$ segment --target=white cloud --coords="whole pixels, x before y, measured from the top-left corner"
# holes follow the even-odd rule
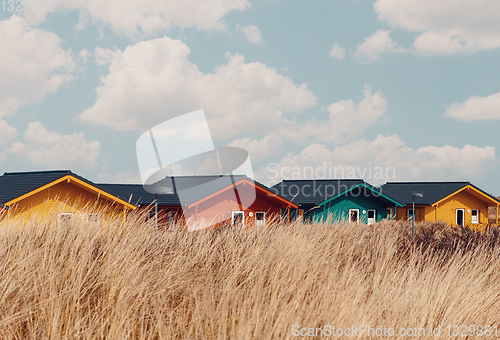
[[[384,97],[381,91],[373,92],[369,86],[365,85],[364,90],[364,98],[357,104],[350,100],[343,100],[333,103],[328,106],[329,117],[327,121],[315,119],[308,120],[304,125],[284,126],[279,133],[287,137],[291,140],[313,140],[317,142],[324,142],[340,144],[351,141],[359,136],[368,128],[380,120],[384,115],[387,109],[387,101]]]
[[[105,48],[96,47],[94,51],[94,60],[96,64],[101,66],[110,64],[116,53],[121,54],[121,50],[113,50]]]
[[[247,40],[251,43],[256,44],[260,44],[262,41],[262,36],[260,31],[258,27],[254,25],[250,25],[242,27],[238,26],[237,25],[236,30],[237,32],[241,31]]]
[[[34,164],[44,164],[51,168],[78,168],[85,167],[89,168],[94,167],[97,163],[97,159],[100,152],[100,143],[96,141],[87,141],[83,133],[76,133],[68,135],[60,134],[56,132],[47,130],[41,123],[36,121],[30,123],[23,135],[25,142],[19,142],[13,143],[8,151],[9,153],[24,157],[30,162]]]
[[[301,144],[306,143],[333,143],[338,145],[352,141],[359,137],[364,131],[378,122],[384,117],[387,109],[387,102],[383,95],[380,91],[373,92],[369,86],[365,85],[364,90],[364,97],[358,104],[351,100],[343,100],[333,103],[328,106],[329,116],[327,120],[321,120],[313,118],[303,123],[285,120],[273,131],[271,135],[266,136],[261,139],[254,139],[247,137],[233,141],[228,145],[244,148],[250,153],[253,162],[257,163],[270,157],[275,156],[281,152],[285,143]]]
[[[434,31],[426,31],[417,37],[414,42],[414,46],[417,52],[424,55],[449,55],[463,53],[468,51],[469,47],[467,46],[458,38],[448,34],[439,33]]]
[[[2,51],[0,55],[0,116],[15,112],[21,105],[38,101],[50,94],[56,92],[59,87],[71,79],[74,68],[74,64],[69,51],[63,50],[60,46],[60,38],[53,33],[29,27],[27,23],[20,17],[14,15],[6,20],[0,21],[0,43]]]
[[[17,129],[11,126],[5,121],[0,119],[0,145],[3,145],[13,140],[17,135]]]
[[[417,32],[423,32],[415,41],[414,45],[417,51],[423,54],[453,54],[498,48],[500,44],[500,22],[497,17],[500,12],[500,2],[496,0],[459,0],[442,0],[438,1],[432,0],[377,0],[374,7],[380,19],[387,22],[394,27],[398,27]]]
[[[380,59],[382,54],[391,54],[406,53],[407,51],[396,43],[390,36],[390,32],[387,30],[379,30],[372,35],[372,36],[365,38],[363,42],[358,45],[353,55],[358,60],[363,63],[371,63],[375,61]]]
[[[102,83],[97,89],[98,98],[94,105],[82,113],[80,117],[85,121],[102,124],[120,130],[144,130],[175,116],[203,108],[209,120],[211,131],[214,136],[228,138],[243,132],[273,132],[284,123],[283,112],[299,112],[316,104],[316,98],[305,84],[295,85],[290,78],[280,75],[275,69],[258,62],[245,63],[244,56],[227,54],[227,63],[216,68],[213,73],[206,74],[199,71],[196,65],[188,59],[191,50],[181,41],[166,37],[158,39],[144,41],[128,47],[121,53],[114,53],[109,68],[109,74],[102,78]]]
[[[7,122],[1,119],[0,120],[0,146],[2,146],[13,140],[17,135],[17,131],[14,127],[10,126]],[[2,151],[0,151],[0,161],[4,161],[6,159],[7,155]]]
[[[298,154],[289,153],[280,162],[261,168],[255,178],[265,184],[269,184],[278,181],[282,178],[362,178],[374,184],[378,184],[396,180],[406,181],[423,180],[470,180],[479,179],[496,164],[495,147],[488,146],[483,148],[469,145],[459,148],[446,145],[441,147],[431,146],[414,149],[406,145],[398,135],[384,136],[380,135],[373,141],[362,140],[349,144],[331,149],[321,144],[313,144],[305,148]]]
[[[365,85],[364,90],[364,97],[358,104],[351,100],[343,100],[333,103],[328,106],[329,116],[327,120],[310,119],[304,123],[299,123],[295,121],[284,121],[272,134],[259,139],[254,139],[247,137],[235,140],[228,145],[244,148],[249,152],[253,163],[257,163],[281,153],[285,144],[322,143],[320,142],[339,144],[353,141],[357,138],[365,131],[383,118],[387,108],[387,102],[383,95],[380,91],[373,92],[369,86]]]
[[[87,63],[91,55],[91,53],[90,51],[86,49],[82,49],[79,54],[79,56],[81,59],[82,63]]]
[[[247,137],[240,139],[235,140],[228,145],[230,146],[239,147],[244,149],[249,152],[252,163],[256,163],[262,160],[272,156],[276,154],[282,150],[283,144],[282,138],[273,135],[269,135],[259,140]]]
[[[337,43],[335,43],[329,53],[329,56],[334,59],[340,60],[345,58],[345,49],[342,47]]]
[[[465,121],[482,120],[495,120],[500,119],[500,92],[486,97],[473,96],[462,103],[455,103],[446,108],[446,116]]]
[[[81,16],[79,26],[84,25],[88,22],[101,23],[108,25],[115,31],[130,36],[150,36],[167,31],[173,26],[184,28],[196,27],[201,30],[217,30],[228,29],[222,19],[228,13],[232,11],[245,11],[250,5],[247,0],[207,0],[203,1],[193,0],[161,0],[133,0],[129,1],[115,0],[89,0],[85,1],[77,0],[39,0],[50,4],[52,6],[39,6],[35,10],[25,11],[25,16],[30,22],[37,23],[44,20],[48,12],[59,9],[78,10]]]
[[[98,178],[100,183],[116,183],[137,184],[142,183],[140,175],[137,171],[127,171],[125,172],[118,172],[120,173],[112,172],[103,172],[98,174]]]

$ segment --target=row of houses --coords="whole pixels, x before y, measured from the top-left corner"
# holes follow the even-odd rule
[[[425,221],[443,221],[452,226],[482,226],[488,224],[498,225],[498,210],[500,200],[468,182],[392,182],[376,187],[360,179],[284,180],[270,188],[246,176],[197,176],[167,177],[158,183],[166,190],[160,195],[149,192],[140,184],[117,184],[95,183],[68,170],[54,171],[16,172],[4,173],[0,178],[0,212],[4,218],[16,218],[26,221],[33,218],[51,218],[63,223],[76,219],[94,223],[103,223],[119,216],[125,220],[131,213],[142,213],[146,219],[155,220],[155,226],[163,229],[184,228],[192,230],[208,227],[217,227],[239,223],[248,226],[262,226],[278,221],[289,223],[297,221],[326,222],[350,222],[371,224],[387,219]]]
[[[287,199],[296,198],[292,200],[297,203],[304,219],[317,222],[340,221],[360,222],[370,224],[386,219],[402,221],[409,221],[413,219],[417,222],[425,221],[434,222],[443,221],[452,226],[475,226],[493,224],[498,225],[498,211],[500,200],[468,182],[389,182],[379,187],[375,187],[362,180],[285,180],[271,188]]]

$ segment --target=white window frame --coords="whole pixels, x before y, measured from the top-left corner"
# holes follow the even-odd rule
[[[235,215],[240,214],[242,214],[242,226],[246,225],[245,224],[245,212],[243,211],[232,211],[232,221],[231,223],[234,227],[235,219]]]
[[[408,210],[407,208],[407,221],[410,221],[415,219],[415,213],[416,209],[414,210],[413,208],[409,208]],[[414,213],[410,214],[410,212],[411,211]]]
[[[74,217],[74,213],[68,212],[60,212],[62,213],[58,213],[58,226],[62,226],[62,222],[61,219],[63,216],[66,217],[70,216],[69,221],[70,224],[73,221]]]
[[[255,226],[260,227],[264,226],[266,223],[266,212],[261,211],[257,211],[256,213],[255,211]],[[262,220],[258,220],[257,218],[257,214],[263,214],[263,218]]]
[[[461,208],[457,209],[456,210],[456,223],[457,227],[459,225],[458,222],[458,212],[461,211],[462,211],[462,226],[466,225],[465,224],[465,210]]]
[[[175,214],[173,211],[169,211],[168,213],[167,211],[167,217],[168,231],[175,231],[176,225]]]
[[[393,209],[391,208],[387,208],[387,216],[386,218],[390,220],[394,219],[393,218]]]
[[[479,222],[479,209],[471,209],[471,223],[474,224],[478,224]],[[476,212],[475,219],[474,221],[474,211]]]
[[[350,223],[354,222],[352,220],[352,212],[355,211],[357,212],[357,221],[354,223],[359,223],[360,216],[360,212],[359,209],[349,209],[349,223]]]
[[[376,210],[372,209],[368,209],[370,210],[367,210],[367,224],[370,225],[376,223]],[[373,212],[373,222],[372,220],[370,224],[370,218],[369,216],[370,212]]]

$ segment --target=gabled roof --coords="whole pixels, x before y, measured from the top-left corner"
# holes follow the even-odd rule
[[[403,204],[398,202],[391,198],[383,194],[382,192],[371,185],[367,183],[361,183],[357,185],[352,187],[345,191],[340,193],[337,195],[319,204],[319,206],[321,206],[325,205],[334,200],[350,192],[355,192],[357,188],[362,188],[367,189],[370,194],[374,197],[380,199],[382,199],[396,205],[397,206],[403,207]]]
[[[19,172],[7,172],[0,176],[0,203],[7,205],[15,203],[21,200],[45,189],[51,186],[66,180],[71,180],[81,187],[83,187],[87,190],[92,191],[103,196],[110,200],[116,201],[131,209],[136,209],[134,206],[122,200],[106,191],[99,188],[92,182],[68,170],[51,170],[49,171]]]
[[[216,175],[212,176],[181,176],[167,177],[151,186],[170,188],[172,192],[165,194],[157,194],[158,205],[172,206],[176,207],[185,206],[191,206],[199,203],[227,189],[245,182],[254,185],[259,192],[270,199],[281,201],[287,204],[291,204],[286,199],[277,195],[264,185],[246,176],[240,175]],[[146,191],[142,184],[96,184],[100,187],[110,192],[128,202],[138,205],[149,205],[154,203],[155,199],[155,195]],[[295,206],[292,202],[291,206]]]
[[[404,204],[412,204],[414,192],[422,193],[424,197],[415,197],[414,200],[415,204],[420,205],[433,205],[454,194],[462,190],[470,189],[477,194],[477,196],[492,202],[496,204],[500,204],[499,200],[473,185],[469,182],[389,182],[380,187],[380,191],[384,194]]]
[[[215,196],[233,188],[240,186],[250,185],[254,187],[257,193],[259,193],[269,199],[285,204],[289,207],[298,208],[297,205],[282,197],[274,193],[267,187],[262,184],[247,177],[243,177],[237,181],[231,181],[227,186],[216,192],[203,198],[197,200],[189,205],[189,207],[199,204]]]
[[[55,170],[53,171],[21,172],[5,172],[0,178],[0,202],[5,203],[30,192],[36,189],[52,182],[69,174],[73,173],[68,170]]]
[[[12,200],[39,188],[63,177],[68,175],[72,175],[76,178],[78,178],[87,183],[92,184],[90,181],[73,173],[69,170],[52,170],[48,171],[13,172],[7,172],[0,176],[0,203],[6,203]]]
[[[312,179],[310,180],[284,180],[271,188],[271,191],[282,197],[299,205],[317,205],[351,189],[356,186],[365,182],[360,179]]]

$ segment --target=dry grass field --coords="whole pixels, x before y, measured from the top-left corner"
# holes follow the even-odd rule
[[[500,237],[496,229],[481,233],[438,225],[417,224],[417,240],[412,242],[410,225],[390,222],[373,225],[308,225],[276,226],[259,229],[229,229],[220,231],[182,232],[160,232],[156,238],[154,231],[138,220],[130,219],[125,227],[118,222],[106,228],[77,223],[67,228],[35,221],[24,225],[4,221],[0,223],[0,333],[2,339],[279,339],[313,334],[327,336],[332,328],[355,331],[349,338],[398,338],[401,329],[422,336],[430,337],[429,329],[440,326],[440,335],[432,338],[453,338],[454,326],[475,326],[467,328],[469,338],[490,328],[489,338],[495,338],[495,328],[500,322]],[[361,326],[371,327],[374,333],[361,332]],[[384,326],[386,334],[378,335]]]

